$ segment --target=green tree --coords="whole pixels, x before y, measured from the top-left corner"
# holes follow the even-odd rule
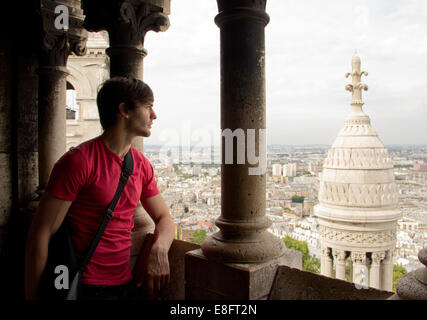
[[[292,202],[297,203],[303,203],[304,201],[304,196],[293,195],[292,198]]]
[[[350,265],[346,264],[346,280],[350,282],[352,282],[350,269]]]
[[[177,232],[176,239],[180,239],[181,237],[181,232],[182,234],[181,228],[181,224],[178,224],[177,227]]]
[[[407,270],[402,266],[396,265],[396,263],[393,267],[393,289],[394,293],[396,291],[396,287],[398,282],[403,276],[407,274]]]
[[[303,270],[308,271],[315,273],[320,273],[320,260],[315,257],[310,255],[307,243],[303,241],[296,240],[290,237],[291,236],[286,236],[283,240],[287,248],[300,251],[302,254]]]
[[[203,229],[199,230],[197,230],[193,232],[192,236],[193,237],[189,239],[190,242],[195,243],[201,245],[206,238],[206,231]]]

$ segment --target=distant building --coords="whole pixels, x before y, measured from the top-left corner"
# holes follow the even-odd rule
[[[96,101],[96,97],[98,88],[102,82],[109,78],[108,65],[108,58],[105,51],[109,45],[107,32],[90,32],[87,43],[87,53],[83,56],[70,55],[68,59],[67,68],[70,73],[67,77],[66,106],[66,149],[73,147],[102,133]]]
[[[397,222],[400,230],[405,231],[413,231],[413,232],[417,231],[419,222],[413,219],[404,217]]]
[[[273,164],[272,167],[272,175],[275,177],[280,177],[282,174],[282,165],[278,164]]]
[[[413,166],[413,170],[418,171],[427,171],[427,164],[414,164]]]
[[[283,176],[286,177],[295,177],[296,175],[296,163],[290,163],[292,164],[287,164],[283,165]]]
[[[192,168],[192,174],[197,176],[201,174],[201,166],[199,165],[194,165]]]
[[[316,173],[318,170],[318,168],[316,164],[314,163],[309,163],[308,166],[308,171],[312,173]]]

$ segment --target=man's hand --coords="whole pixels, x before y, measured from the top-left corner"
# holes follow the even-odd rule
[[[161,246],[160,242],[156,239],[154,244],[148,257],[146,268],[142,273],[138,282],[137,287],[144,286],[148,299],[159,299],[162,291],[165,288],[169,285],[170,277],[170,271],[168,257],[168,252],[169,248],[163,247]]]
[[[156,227],[154,233],[154,242],[144,268],[142,268],[137,286],[145,286],[148,299],[156,299],[160,298],[161,291],[169,284],[170,278],[170,272],[168,256],[168,252],[174,237],[174,223],[170,216],[167,206],[159,193],[158,195],[145,199],[141,199],[141,203],[156,224]]]

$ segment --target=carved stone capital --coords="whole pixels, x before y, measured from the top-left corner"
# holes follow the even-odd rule
[[[332,259],[332,249],[328,247],[323,247],[322,245],[321,250],[322,257],[323,256],[327,258]]]
[[[372,263],[378,265],[384,260],[386,256],[386,252],[373,252],[371,258],[372,256]]]
[[[366,258],[367,260],[366,253],[362,252],[352,252],[351,254],[351,258],[353,262],[353,263],[360,264],[366,264]]]
[[[65,66],[68,56],[71,52],[69,43],[67,37],[65,33],[59,36],[56,36],[50,33],[45,33],[41,49],[42,49],[40,59],[41,65],[48,66]]]
[[[104,4],[104,1],[83,1],[83,7],[86,15],[85,22],[85,27],[90,31],[108,30],[111,47],[133,47],[142,50],[145,36],[148,31],[162,32],[168,29],[170,24],[168,16],[170,4],[169,0],[158,1],[148,0],[123,0]]]
[[[387,264],[392,263],[393,260],[394,250],[387,250],[385,253],[385,258],[383,259],[383,263]]]
[[[41,45],[41,52],[40,59],[41,65],[48,66],[65,66],[70,53],[74,52],[76,55],[81,56],[86,53],[86,42],[88,37],[88,33],[83,26],[83,18],[82,10],[78,7],[74,7],[76,2],[64,0],[60,1],[42,0],[40,11],[43,22],[43,41]],[[58,29],[55,25],[55,20],[58,18],[59,14],[55,13],[55,8],[60,5],[66,6],[68,10],[68,29]]]
[[[346,256],[346,252],[344,250],[334,249],[333,248],[332,252],[334,259],[339,262],[345,262]]]

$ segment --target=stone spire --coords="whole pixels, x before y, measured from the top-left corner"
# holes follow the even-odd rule
[[[364,104],[362,100],[362,90],[368,91],[368,86],[360,81],[362,75],[368,76],[368,73],[365,71],[361,71],[361,61],[359,56],[355,52],[352,59],[352,73],[346,73],[345,76],[347,77],[352,76],[352,84],[346,85],[345,90],[352,92],[352,98],[351,105],[354,106],[360,106],[360,107]]]

